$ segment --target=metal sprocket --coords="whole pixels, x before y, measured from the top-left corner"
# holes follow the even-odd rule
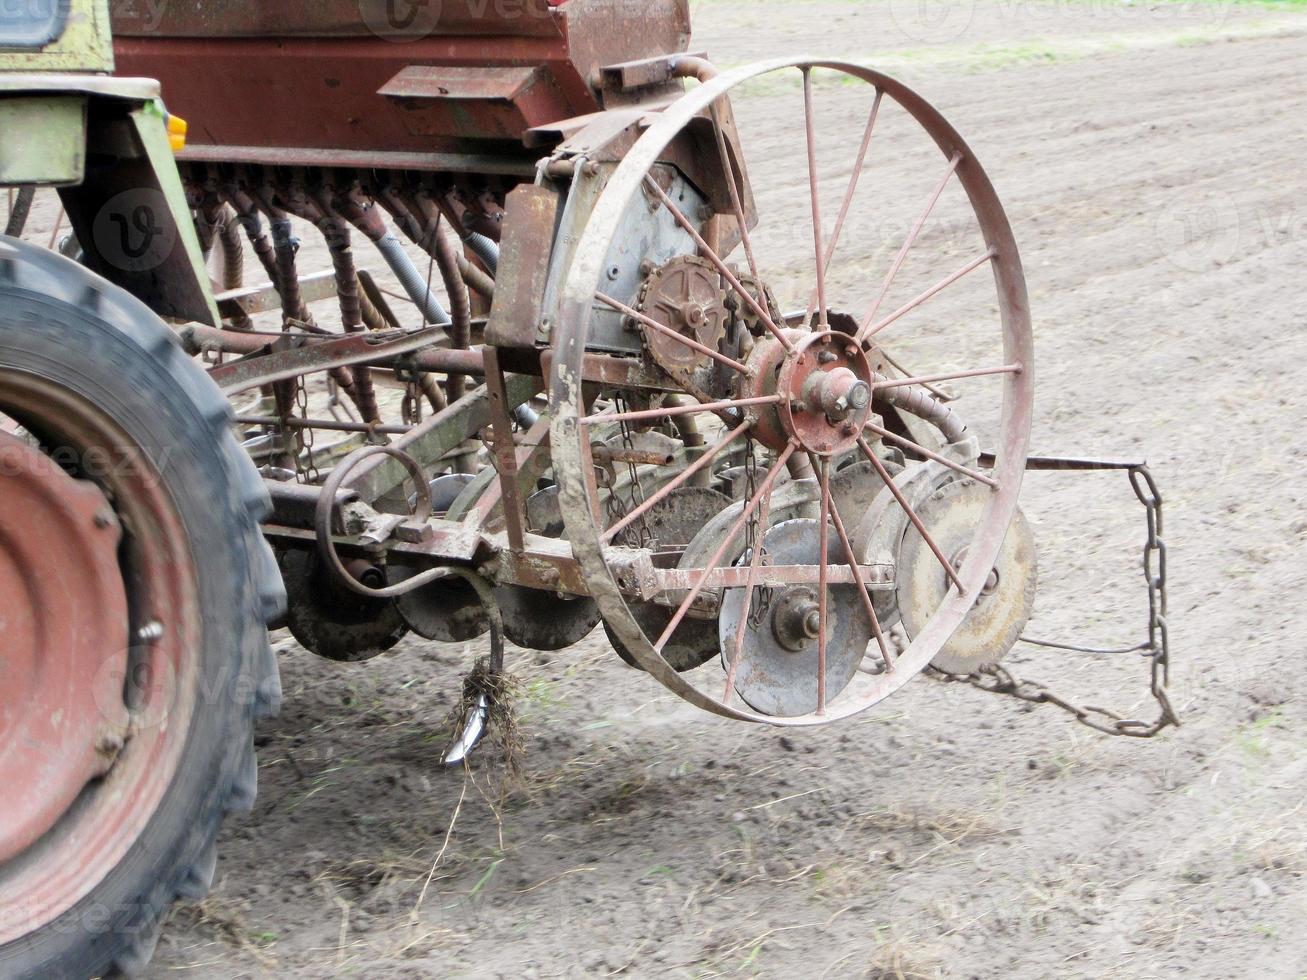
[[[725,334],[730,315],[719,273],[706,259],[688,255],[678,257],[652,272],[642,285],[637,309],[652,319],[712,350],[717,350]],[[699,387],[694,375],[711,360],[707,356],[652,329],[643,328],[645,346],[653,360],[675,380],[690,389]]]

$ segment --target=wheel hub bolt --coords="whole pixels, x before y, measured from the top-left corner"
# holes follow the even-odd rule
[[[823,412],[831,422],[840,422],[855,412],[863,411],[871,402],[871,390],[869,385],[845,366],[828,372],[820,372],[810,376],[804,386],[805,400],[808,408],[815,412]]]
[[[775,606],[772,621],[774,635],[782,647],[792,652],[799,652],[810,648],[811,642],[820,636],[822,620],[819,603],[812,590],[807,588],[795,588],[785,593]]]

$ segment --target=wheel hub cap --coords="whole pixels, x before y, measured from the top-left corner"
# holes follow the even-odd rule
[[[812,334],[791,333],[792,349],[787,352],[777,341],[767,340],[759,345],[765,350],[755,358],[756,395],[778,394],[780,398],[774,409],[761,411],[756,430],[757,438],[775,449],[793,440],[802,450],[822,456],[832,456],[853,448],[872,414],[874,369],[867,353],[850,335],[832,331]]]
[[[4,638],[6,671],[0,691],[0,784],[5,790],[5,804],[0,813],[0,864],[20,853],[53,827],[89,780],[110,770],[128,735],[128,715],[123,696],[129,649],[128,606],[117,554],[122,531],[104,494],[92,483],[73,479],[44,454],[11,435],[0,432],[0,633]]]

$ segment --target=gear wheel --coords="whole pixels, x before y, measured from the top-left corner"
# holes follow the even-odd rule
[[[710,349],[717,350],[725,334],[730,315],[719,273],[708,261],[694,256],[679,256],[652,272],[642,284],[637,309],[647,316]],[[645,346],[653,360],[676,381],[691,389],[698,387],[694,374],[712,360],[705,355],[657,331],[642,327]]]

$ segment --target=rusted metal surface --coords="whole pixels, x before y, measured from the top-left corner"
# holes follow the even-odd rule
[[[521,551],[525,529],[525,508],[518,477],[517,453],[515,447],[505,377],[494,348],[485,348],[486,386],[489,399],[492,447],[498,477],[499,491],[503,501],[503,514],[510,548]]]
[[[1020,264],[1009,226],[990,184],[956,132],[918,96],[888,77],[852,65],[787,60],[736,70],[708,80],[659,117],[611,175],[576,251],[554,336],[559,356],[553,361],[554,451],[573,548],[609,624],[646,670],[675,693],[705,710],[744,720],[803,725],[824,723],[857,712],[887,696],[920,671],[963,619],[986,579],[1015,510],[1030,421],[1029,323]],[[860,434],[871,419],[872,384],[880,380],[849,334],[830,334],[829,349],[806,337],[801,343],[829,356],[800,371],[792,324],[783,330],[765,304],[747,233],[751,224],[740,199],[729,199],[759,293],[750,291],[720,257],[733,243],[710,242],[650,173],[670,145],[734,86],[769,73],[799,70],[805,90],[804,128],[811,132],[814,111],[811,72],[816,68],[835,70],[874,86],[877,96],[897,101],[938,145],[949,166],[938,187],[956,179],[968,192],[990,248],[984,259],[995,269],[1008,366],[1021,365],[1020,371],[1005,370],[1004,450],[982,521],[974,530],[968,555],[959,570],[943,562],[939,572],[961,583],[939,603],[922,633],[893,669],[869,680],[854,698],[837,699],[838,687],[824,691],[825,670],[819,670],[814,698],[801,715],[782,719],[731,704],[729,697],[716,700],[680,678],[657,653],[670,636],[646,637],[628,609],[623,588],[609,569],[612,551],[586,517],[595,511],[588,428],[598,424],[642,424],[677,416],[666,409],[593,412],[586,403],[581,372],[597,284],[602,282],[606,258],[627,211],[650,195],[671,213],[743,306],[752,312],[778,352],[776,366],[790,369],[776,394],[739,384],[734,398],[713,400],[696,408],[728,419],[757,421],[779,459],[706,565],[697,568],[678,616],[688,612],[696,589],[702,592],[726,548],[772,491],[776,467],[801,444],[819,456],[821,514],[830,513],[830,497],[823,455],[854,446],[868,449]],[[824,272],[836,241],[824,239],[817,193],[820,166],[814,141],[809,141],[808,161],[817,273],[814,305],[823,324],[830,318]],[[830,567],[816,559],[819,608],[827,591],[861,576],[874,588],[875,566]],[[914,226],[881,291],[886,293],[938,197],[937,191]],[[860,323],[865,334],[883,322],[875,309]],[[855,181],[840,206],[838,226],[846,221]],[[865,618],[874,607],[858,599],[850,608]],[[930,374],[885,391],[932,381]],[[819,520],[816,537],[826,542],[826,527]],[[881,469],[878,474],[893,489],[893,475]],[[936,293],[956,281],[956,275],[940,284]],[[846,549],[847,529],[836,528]]]
[[[808,584],[777,590],[760,616],[750,612],[758,603],[751,590],[738,587],[728,590],[722,602],[719,635],[724,648],[744,633],[743,652],[732,684],[737,694],[755,710],[772,717],[796,717],[813,714],[851,682],[873,633],[849,584],[826,590],[818,589],[812,574],[819,566],[819,535],[815,520],[796,520],[779,523],[766,532],[762,545],[775,561],[806,570]],[[819,607],[823,594],[830,609]]]
[[[220,313],[225,320],[241,315],[250,316],[281,309],[280,294],[276,286],[270,284],[264,286],[246,287],[228,290],[215,296]],[[329,272],[319,272],[302,277],[299,284],[305,303],[313,303],[336,296],[334,275]]]
[[[541,243],[552,241],[558,218],[559,197],[557,191],[539,185],[521,185],[507,194],[498,278],[505,285],[497,289],[486,330],[487,342],[502,347],[533,347],[542,318],[551,254]]]
[[[67,616],[67,625],[85,629],[85,636],[60,643],[58,623],[43,623],[35,658],[43,675],[55,678],[65,662],[74,670],[69,698],[100,725],[117,723],[129,702],[133,717],[144,722],[128,731],[108,732],[99,750],[111,765],[116,792],[86,794],[40,842],[41,860],[7,863],[0,894],[0,945],[55,919],[85,897],[129,853],[177,770],[195,706],[197,666],[189,654],[200,648],[201,618],[194,564],[184,530],[169,491],[145,453],[109,417],[64,386],[0,367],[0,407],[9,416],[37,420],[44,430],[61,433],[76,459],[93,452],[116,463],[103,476],[113,510],[89,510],[72,521],[60,519],[55,539],[43,534],[36,554],[16,569],[19,579],[6,581],[5,593],[11,603],[57,567],[52,594],[39,596],[43,606]],[[110,567],[129,591],[127,625],[114,615],[97,624],[95,611],[82,604],[96,595],[95,587],[72,591],[88,575],[108,575]],[[38,771],[44,760],[17,741],[7,741],[0,757],[19,758],[26,773]],[[92,543],[98,533],[128,536],[130,544],[103,558]],[[42,492],[31,507],[12,511],[26,524],[58,500]],[[50,660],[50,649],[73,653],[94,640],[95,654]],[[23,785],[44,796],[47,787],[5,777],[6,792]],[[86,716],[56,719],[76,730],[86,724]],[[6,681],[1,699],[19,690]],[[96,517],[107,518],[114,528],[96,526]],[[158,618],[140,615],[139,610],[153,610]],[[116,671],[128,657],[130,671]],[[0,549],[0,569],[8,563]]]
[[[647,369],[641,361],[626,357],[609,356],[604,354],[588,353],[582,357],[582,381],[634,389],[668,392],[680,391],[674,382],[659,373]],[[541,369],[547,378],[550,373],[555,357],[553,350],[544,350],[540,356]]]
[[[721,73],[701,55],[687,55],[688,9],[684,0],[663,0],[633,8],[622,0],[531,0],[514,12],[457,0],[388,24],[383,1],[292,3],[270,11],[221,0],[201,10],[171,9],[147,31],[120,12],[120,53],[127,70],[162,76],[183,113],[190,98],[209,109],[185,165],[205,215],[230,202],[273,278],[285,318],[283,336],[191,331],[191,341],[250,357],[213,371],[229,392],[273,384],[277,410],[246,411],[244,420],[285,431],[346,431],[392,446],[366,448],[325,476],[327,489],[352,486],[371,522],[336,541],[319,519],[319,548],[390,550],[417,569],[400,590],[437,585],[440,562],[479,560],[497,586],[596,597],[618,642],[673,692],[717,714],[757,722],[774,713],[732,703],[734,685],[750,686],[754,625],[734,632],[726,696],[715,700],[680,682],[664,656],[679,627],[711,617],[731,591],[748,594],[739,616],[756,619],[755,590],[813,591],[816,665],[814,703],[785,722],[811,725],[846,716],[894,692],[961,625],[1013,519],[1030,422],[1030,331],[1021,268],[1007,220],[988,180],[957,133],[920,97],[893,79],[850,63],[784,59]],[[800,86],[799,171],[804,167],[815,274],[796,299],[800,312],[783,317],[753,243],[759,220],[730,98],[735,87],[772,75]],[[839,309],[829,273],[843,234],[886,98],[935,142],[945,163],[865,316]],[[1004,352],[997,366],[911,374],[884,355],[877,335],[969,274],[988,267],[995,276]],[[438,264],[452,310],[446,335],[391,335],[375,287],[365,303],[349,237],[353,228],[381,247],[393,244],[386,215]],[[945,191],[958,184],[982,228],[983,251],[894,311],[884,304]],[[815,77],[830,72],[869,87],[853,175],[837,206],[823,200]],[[898,613],[896,565],[860,511],[917,538],[949,589],[930,596],[911,651],[896,662],[879,616]],[[326,231],[346,337],[319,337],[294,267],[287,212]],[[992,476],[977,469],[976,442],[939,394],[938,382],[991,376],[1003,385],[1002,447]],[[682,493],[725,491],[736,500],[679,552],[643,547],[649,524]],[[832,637],[852,619],[866,620],[885,671],[852,703],[834,706],[844,682],[829,677]],[[935,540],[920,512],[938,480],[972,479],[983,503],[962,549]],[[472,535],[430,515],[394,516],[405,480],[477,467],[484,470],[460,492],[455,509]],[[287,399],[291,381],[327,369],[363,419],[327,418]],[[527,500],[537,487],[557,497],[570,542],[566,558],[533,534]],[[787,563],[763,552],[768,521],[803,529],[813,561]],[[405,391],[400,423],[382,421],[372,384],[379,370]],[[235,322],[274,305],[267,290],[223,299]],[[630,599],[644,599],[666,620],[655,638],[631,616]],[[523,406],[546,376],[552,382],[550,423]],[[471,315],[490,312],[483,343],[473,348]],[[914,420],[933,424],[945,443],[923,445]],[[273,262],[251,216],[273,222]],[[793,640],[807,617],[767,634]],[[445,322],[443,309],[427,307],[426,322]]]
[[[955,674],[971,674],[1000,659],[1018,641],[1033,611],[1038,578],[1035,540],[1027,520],[1019,511],[1010,527],[992,571],[972,611],[932,660],[932,668]],[[990,493],[984,486],[963,481],[952,483],[932,494],[917,510],[925,526],[953,565],[961,566],[973,528],[982,518]],[[899,553],[896,588],[903,626],[910,639],[922,630],[950,584],[919,533],[906,534]]]
[[[0,432],[0,481],[6,504],[0,511],[0,620],[4,625],[5,673],[0,709],[5,721],[5,744],[0,749],[0,785],[5,786],[5,804],[0,814],[0,863],[15,857],[53,827],[90,779],[109,770],[128,735],[128,712],[120,694],[130,645],[127,599],[116,557],[122,529],[105,495],[91,483],[74,480],[45,455],[13,436]]]
[[[661,496],[642,518],[638,533],[634,529],[621,536],[624,544],[642,544],[645,540],[661,554],[672,555],[685,550],[702,528],[731,503],[728,496],[712,489],[688,486],[672,490]],[[702,667],[718,654],[718,629],[715,617],[686,619],[681,629],[677,630],[663,651],[664,658],[676,671],[685,672]],[[670,605],[653,602],[632,602],[632,613],[647,635],[660,635],[668,626],[672,613]],[[630,665],[639,669],[638,661],[625,649],[620,640],[606,624],[606,630],[615,650]],[[663,578],[665,572],[661,570],[657,574],[663,588],[676,588]]]
[[[433,463],[474,436],[491,422],[490,398],[485,388],[481,388],[428,419],[394,442],[394,447],[417,459],[420,464]],[[400,484],[405,476],[403,470],[390,460],[378,458],[366,461],[355,469],[348,488],[358,491],[364,500],[373,501]],[[512,374],[506,381],[506,396],[512,407],[522,404],[539,391],[542,385],[542,379]],[[473,354],[481,358],[481,352],[428,352],[417,360],[425,365],[427,356],[434,354]]]
[[[361,153],[374,166],[395,166],[379,154],[464,153],[463,141],[484,137],[519,139],[522,132],[513,118],[504,116],[498,98],[460,100],[467,113],[457,112],[458,91],[441,100],[427,100],[427,113],[379,93],[394,81],[396,92],[414,92],[419,79],[397,79],[406,68],[535,72],[555,119],[600,109],[592,78],[601,66],[683,51],[688,43],[689,21],[687,0],[657,0],[637,6],[618,0],[555,5],[545,0],[527,0],[510,8],[459,0],[414,10],[414,18],[397,18],[383,0],[265,5],[223,0],[195,7],[170,5],[160,9],[158,23],[146,23],[133,7],[114,8],[115,54],[119,73],[161,79],[176,112],[200,122],[188,148],[188,159],[232,161],[232,149],[276,148],[282,163],[310,163],[313,151]],[[503,87],[481,92],[501,96]]]
[[[287,592],[288,612],[286,625],[300,644],[320,657],[340,663],[358,663],[376,658],[399,643],[409,631],[394,601],[360,596],[342,587],[317,554],[308,550],[291,549],[284,552],[279,563]],[[385,580],[384,573],[363,558],[351,563],[347,570],[362,579]]]
[[[669,591],[689,589],[702,579],[702,589],[743,588],[748,581],[749,571],[745,566],[712,568],[706,572],[700,568],[680,569],[656,569],[655,578],[659,587]],[[759,571],[756,581],[762,586],[817,585],[820,564],[815,561],[805,564],[768,564]],[[894,588],[895,565],[862,564],[857,568],[867,588],[873,590],[888,590]],[[853,573],[847,564],[836,565],[832,563],[827,570],[827,581],[833,585],[845,585],[854,583]]]
[[[515,458],[512,469],[518,489],[517,501],[525,500],[550,466],[549,449],[549,422],[547,418],[542,418],[524,434],[514,448]],[[478,526],[496,528],[503,523],[505,508],[508,502],[503,495],[503,475],[496,466],[496,478],[479,498],[473,508]],[[539,531],[540,527],[531,525],[529,502],[523,508],[527,524],[533,530]],[[496,448],[496,460],[500,453]]]
[[[457,67],[416,65],[404,68],[379,90],[379,94],[395,101],[406,113],[405,123],[412,132],[425,136],[470,139],[516,140],[528,128],[567,114],[571,107],[544,67]]]
[[[204,346],[208,340],[226,347],[250,343],[246,353],[255,353],[267,347],[273,351],[262,357],[238,361],[212,369],[209,374],[228,396],[278,381],[350,365],[382,363],[429,349],[436,331],[401,332],[398,336],[373,333],[358,333],[329,339],[315,340],[305,336],[284,335],[276,339],[262,335],[225,331],[192,332],[190,336]]]

